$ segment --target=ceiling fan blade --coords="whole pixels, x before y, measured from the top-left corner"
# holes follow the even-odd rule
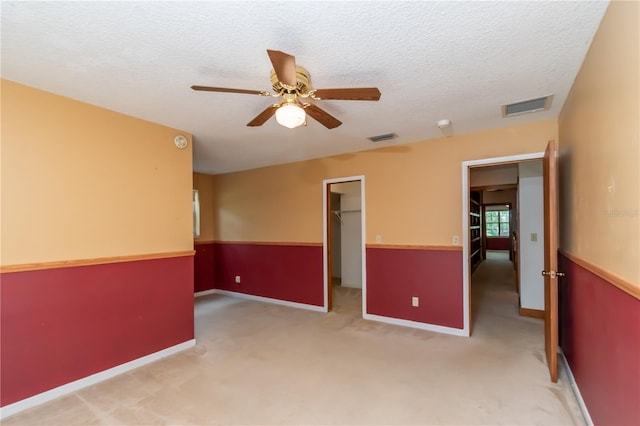
[[[304,107],[305,111],[313,118],[329,129],[335,128],[341,125],[343,123],[322,109],[313,104],[305,104]]]
[[[217,87],[201,86],[195,85],[190,88],[198,92],[199,91],[224,92],[231,93],[252,94],[261,95],[267,95],[268,93],[263,91],[249,90],[242,89],[226,88]]]
[[[374,88],[355,88],[333,89],[319,89],[314,92],[313,97],[320,100],[352,100],[375,101],[379,101],[381,94],[378,88],[372,87]]]
[[[284,52],[271,50],[267,50],[270,59],[279,81],[286,85],[295,87],[297,83],[296,74],[295,57]]]
[[[254,127],[262,125],[274,115],[276,110],[278,109],[279,105],[275,104],[271,105],[259,114],[252,120],[246,126]]]

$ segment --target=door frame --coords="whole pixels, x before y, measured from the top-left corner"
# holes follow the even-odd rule
[[[366,272],[366,213],[365,190],[365,175],[347,177],[328,179],[323,180],[323,277],[324,297],[323,312],[329,312],[329,293],[331,282],[331,274],[329,270],[330,265],[329,254],[329,225],[328,221],[331,219],[328,213],[329,201],[328,196],[331,184],[352,182],[356,181],[360,181],[361,209],[361,250],[362,280],[362,314],[363,318],[367,314],[366,295],[366,285],[367,281]]]
[[[462,231],[463,253],[463,335],[467,336],[471,336],[471,321],[470,314],[471,298],[470,283],[471,283],[469,257],[469,245],[470,245],[468,228],[469,226],[469,214],[470,168],[481,166],[492,166],[513,163],[517,163],[534,160],[540,160],[544,158],[544,152],[533,153],[466,161],[462,162]]]

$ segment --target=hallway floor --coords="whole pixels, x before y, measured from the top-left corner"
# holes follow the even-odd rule
[[[584,420],[564,375],[558,384],[550,383],[544,359],[542,321],[536,319],[519,317],[513,283],[509,283],[511,262],[489,259],[479,266],[473,280],[475,326],[472,338],[458,337],[362,320],[361,315],[361,292],[357,289],[337,288],[333,311],[326,314],[217,295],[202,296],[196,300],[196,346],[178,354],[16,415],[3,421],[3,425],[48,424],[193,424],[337,424],[348,425],[371,424],[549,424],[558,425],[583,424]]]

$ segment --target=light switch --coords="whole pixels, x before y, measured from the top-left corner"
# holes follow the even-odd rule
[[[531,242],[537,242],[537,233],[532,233],[531,232],[530,237]]]

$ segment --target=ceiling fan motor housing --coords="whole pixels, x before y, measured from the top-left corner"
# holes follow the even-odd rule
[[[276,93],[287,93],[296,92],[299,94],[304,94],[308,92],[310,88],[310,76],[308,71],[304,68],[300,66],[296,66],[296,86],[294,87],[285,84],[279,81],[275,70],[271,70],[271,81],[273,89]]]

